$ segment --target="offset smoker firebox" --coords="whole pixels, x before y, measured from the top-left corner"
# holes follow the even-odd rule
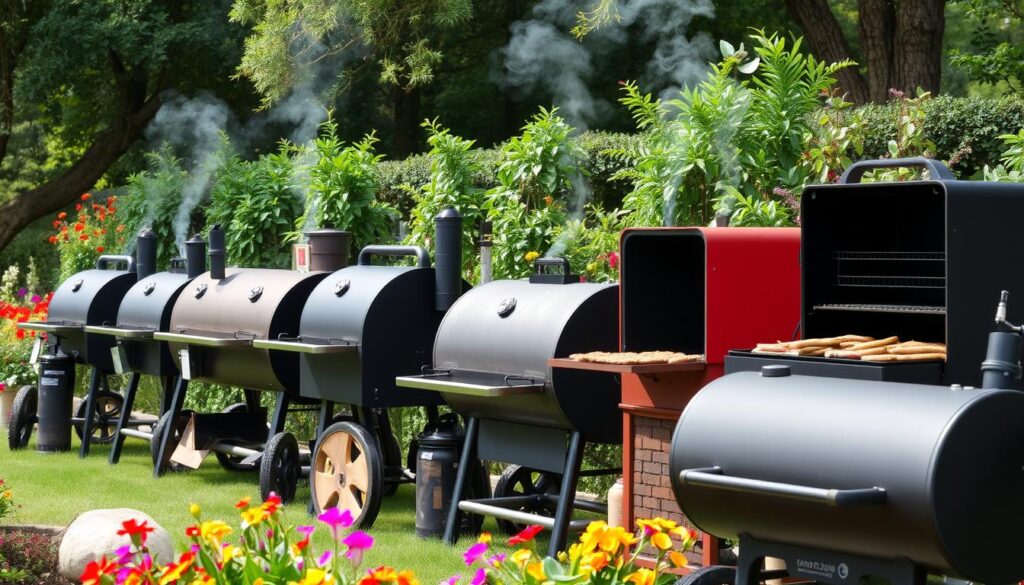
[[[529,281],[494,281],[467,292],[452,307],[441,323],[434,346],[433,368],[418,376],[398,377],[398,386],[441,392],[453,409],[468,419],[466,437],[444,537],[447,543],[454,543],[459,535],[458,511],[496,517],[511,522],[539,524],[552,530],[551,554],[563,549],[569,529],[583,530],[588,521],[570,519],[573,507],[598,512],[605,510],[604,504],[574,498],[585,442],[616,443],[621,439],[621,417],[618,411],[619,386],[613,377],[601,372],[552,368],[548,360],[579,352],[616,349],[617,285],[579,283],[579,277],[570,274],[568,262],[562,259],[538,259],[537,272]],[[538,493],[489,499],[467,499],[471,463],[480,459],[512,463],[548,474],[557,480]],[[555,512],[553,517],[530,512],[548,509]]]
[[[839,184],[808,187],[802,198],[802,338],[820,338],[852,333],[882,338],[897,335],[900,339],[947,343],[948,361],[878,363],[810,357],[763,356],[735,350],[727,361],[727,371],[756,370],[767,363],[789,364],[795,373],[875,380],[980,385],[978,366],[984,358],[984,346],[978,342],[986,334],[990,301],[1004,288],[1024,290],[1024,273],[1014,268],[1024,264],[1024,250],[1019,241],[1019,218],[1024,216],[1024,185],[955,180],[940,162],[925,159],[856,162],[843,176]],[[931,180],[896,183],[858,183],[868,169],[896,166],[929,168]]]

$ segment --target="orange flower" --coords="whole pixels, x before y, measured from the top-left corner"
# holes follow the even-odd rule
[[[87,193],[86,193],[81,196],[81,198],[84,202],[85,201],[89,200],[92,196],[91,194]]]
[[[65,212],[60,212],[57,217],[62,220],[66,218],[67,217],[67,213]]]
[[[89,240],[89,236],[85,234],[83,234],[79,236],[79,239],[82,241],[87,241]]]
[[[85,228],[85,227],[84,223],[80,222],[76,223],[75,223],[73,227],[74,231],[78,232],[82,232]]]
[[[81,211],[82,209],[82,205],[80,204],[76,204],[76,208],[75,206],[76,211]]]
[[[97,246],[96,250],[97,252],[102,254],[105,250],[105,247],[101,246]]]
[[[55,220],[52,225],[53,225],[54,228],[58,228],[61,226],[62,222]]]
[[[251,500],[251,496],[244,497],[235,504],[236,509],[244,509],[249,507]]]
[[[50,236],[49,239],[49,243],[52,244],[56,244],[57,242],[57,236]]]

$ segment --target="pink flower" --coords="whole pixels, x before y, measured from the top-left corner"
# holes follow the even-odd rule
[[[346,536],[341,542],[348,547],[345,556],[349,559],[357,566],[361,563],[364,552],[372,547],[374,542],[373,537],[366,533],[361,531],[355,531]]]
[[[464,553],[464,561],[467,566],[471,566],[487,552],[489,546],[485,543],[481,542],[473,545]]]
[[[116,549],[114,553],[117,558],[117,563],[121,565],[125,565],[133,558],[132,545],[125,545]]]
[[[487,573],[483,568],[479,568],[476,572],[471,582],[471,585],[483,585],[486,581]]]
[[[613,251],[608,254],[608,263],[610,267],[614,269],[618,266],[619,262],[619,256],[617,252]]]
[[[353,523],[353,518],[351,513],[348,509],[343,511],[336,507],[326,510],[318,516],[318,520],[328,525],[335,540],[338,540],[338,530],[350,527]]]
[[[507,557],[504,553],[499,553],[490,557],[487,562],[491,565],[497,567],[501,563],[505,561]]]
[[[461,579],[461,575],[456,575],[442,581],[440,585],[456,585]]]
[[[315,530],[315,526],[308,525],[306,526],[297,526],[296,531],[301,534],[308,539]]]
[[[328,550],[323,553],[317,560],[317,564],[322,567],[327,565],[331,560],[333,556],[333,551]]]

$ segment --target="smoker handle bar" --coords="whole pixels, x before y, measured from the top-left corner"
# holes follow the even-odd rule
[[[847,168],[839,180],[839,184],[859,183],[866,172],[880,168],[922,167],[928,170],[931,180],[955,180],[955,176],[942,162],[922,157],[907,157],[909,158],[882,159],[859,161]]]
[[[281,340],[257,340],[253,341],[253,348],[312,354],[331,354],[350,353],[357,352],[359,348],[358,344],[315,344]]]
[[[56,323],[34,322],[17,322],[17,329],[38,331],[56,334],[56,335],[80,332],[84,329],[81,325],[72,325]]]
[[[823,504],[835,507],[846,507],[876,505],[881,505],[886,502],[887,494],[884,488],[875,487],[863,489],[850,489],[842,490],[812,487],[724,475],[722,469],[718,467],[683,470],[678,478],[683,485],[712,488],[758,495],[772,496]]]
[[[112,265],[123,263],[126,263],[126,272],[135,272],[135,257],[128,255],[104,255],[99,257],[96,264],[96,268],[102,270],[108,269]]]
[[[148,329],[139,329],[123,328],[104,326],[86,326],[84,329],[86,333],[90,333],[117,337],[127,339],[151,339],[154,335],[154,330]]]
[[[360,252],[357,261],[357,265],[370,265],[373,256],[415,256],[417,259],[417,266],[420,268],[429,268],[431,265],[431,260],[428,252],[424,248],[417,246],[399,246],[377,245],[371,245],[363,248]]]
[[[253,345],[253,339],[226,338],[192,335],[188,334],[164,332],[155,332],[153,338],[159,341],[164,341],[198,346],[224,348],[225,347],[244,347]]]

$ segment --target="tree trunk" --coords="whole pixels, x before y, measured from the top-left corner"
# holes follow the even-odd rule
[[[62,174],[42,185],[21,193],[0,205],[0,250],[4,247],[25,227],[35,220],[59,210],[70,204],[81,194],[91,188],[114,162],[142,137],[144,130],[161,106],[161,100],[158,93],[133,110],[125,110],[116,117],[109,128],[98,135],[92,144],[75,164]]]
[[[889,100],[888,89],[895,87],[893,44],[895,36],[895,7],[894,0],[858,0],[859,20],[859,35],[867,73],[868,96],[871,101],[880,103]]]
[[[393,90],[393,114],[394,136],[393,142],[395,158],[404,158],[416,152],[419,143],[420,123],[420,92],[419,88],[404,89],[397,85]]]
[[[942,48],[944,29],[944,14],[945,2],[941,0],[900,0],[896,8],[894,62],[895,83],[897,88],[911,95],[919,88],[937,94],[940,88]]]
[[[840,61],[846,59],[852,59],[852,52],[836,18],[826,0],[786,0],[785,5],[792,18],[799,24],[812,51],[817,58],[828,63]],[[838,84],[851,101],[860,104],[868,101],[868,88],[864,78],[855,67],[848,67],[837,72]]]

